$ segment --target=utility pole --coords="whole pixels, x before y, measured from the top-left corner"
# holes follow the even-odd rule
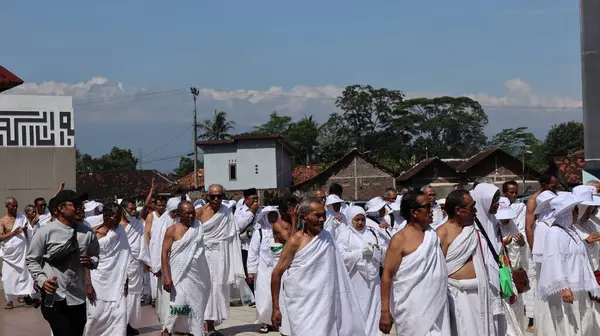
[[[194,158],[194,178],[193,180],[195,189],[198,189],[198,166],[197,168],[198,160],[198,147],[197,143],[198,139],[197,130],[198,132],[197,115],[197,97],[199,94],[199,90],[194,87],[190,87],[190,91],[193,96],[194,105],[193,126],[193,134],[194,140],[193,138]]]
[[[583,110],[585,163],[583,175],[583,182],[600,178],[600,134],[596,129],[600,122],[600,96],[598,96],[598,90],[600,90],[600,1],[596,0],[580,0],[581,54],[582,74],[582,94]]]

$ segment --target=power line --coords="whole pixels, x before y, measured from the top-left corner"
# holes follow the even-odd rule
[[[181,154],[164,157],[150,160],[146,161],[144,161],[144,164],[159,162],[164,161],[171,160],[193,155],[193,153],[183,153],[185,154]]]
[[[175,137],[171,139],[161,146],[155,149],[144,155],[144,158],[149,156],[164,148],[188,132],[193,126],[188,126],[183,132],[179,134]]]

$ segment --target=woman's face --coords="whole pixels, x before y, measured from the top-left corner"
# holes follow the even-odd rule
[[[491,214],[496,214],[499,207],[500,193],[501,192],[497,191],[494,196],[492,202],[489,212]]]
[[[508,225],[510,222],[510,220],[506,220],[507,219],[503,220],[498,221],[503,225]]]
[[[273,211],[270,211],[267,216],[269,223],[273,224],[274,223],[278,220],[279,216],[277,212]]]
[[[352,219],[352,223],[354,227],[357,231],[361,231],[365,228],[366,224],[366,218],[364,214],[358,214]]]
[[[332,203],[332,207],[334,211],[335,212],[340,212],[342,203],[334,203],[333,205]]]

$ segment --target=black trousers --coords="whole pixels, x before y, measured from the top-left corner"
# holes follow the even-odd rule
[[[87,320],[86,303],[74,306],[68,306],[65,299],[61,301],[55,301],[53,307],[45,307],[42,302],[41,311],[44,318],[49,324],[52,330],[53,336],[83,336],[85,326]]]
[[[254,294],[254,283],[249,281],[248,280],[247,264],[248,252],[247,250],[242,249],[242,259],[244,270],[246,277],[246,281],[253,294]]]

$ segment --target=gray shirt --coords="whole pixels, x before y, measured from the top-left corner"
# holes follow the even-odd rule
[[[97,238],[93,231],[88,226],[79,223],[73,227],[54,220],[40,228],[33,237],[26,259],[27,266],[38,286],[42,287],[45,281],[55,276],[57,277],[58,288],[56,292],[55,300],[59,301],[66,300],[67,305],[71,306],[84,304],[86,300],[85,270],[79,259],[82,253],[86,253],[92,259],[93,267],[97,267],[99,252],[99,246]],[[76,232],[77,244],[73,243],[74,229]]]

